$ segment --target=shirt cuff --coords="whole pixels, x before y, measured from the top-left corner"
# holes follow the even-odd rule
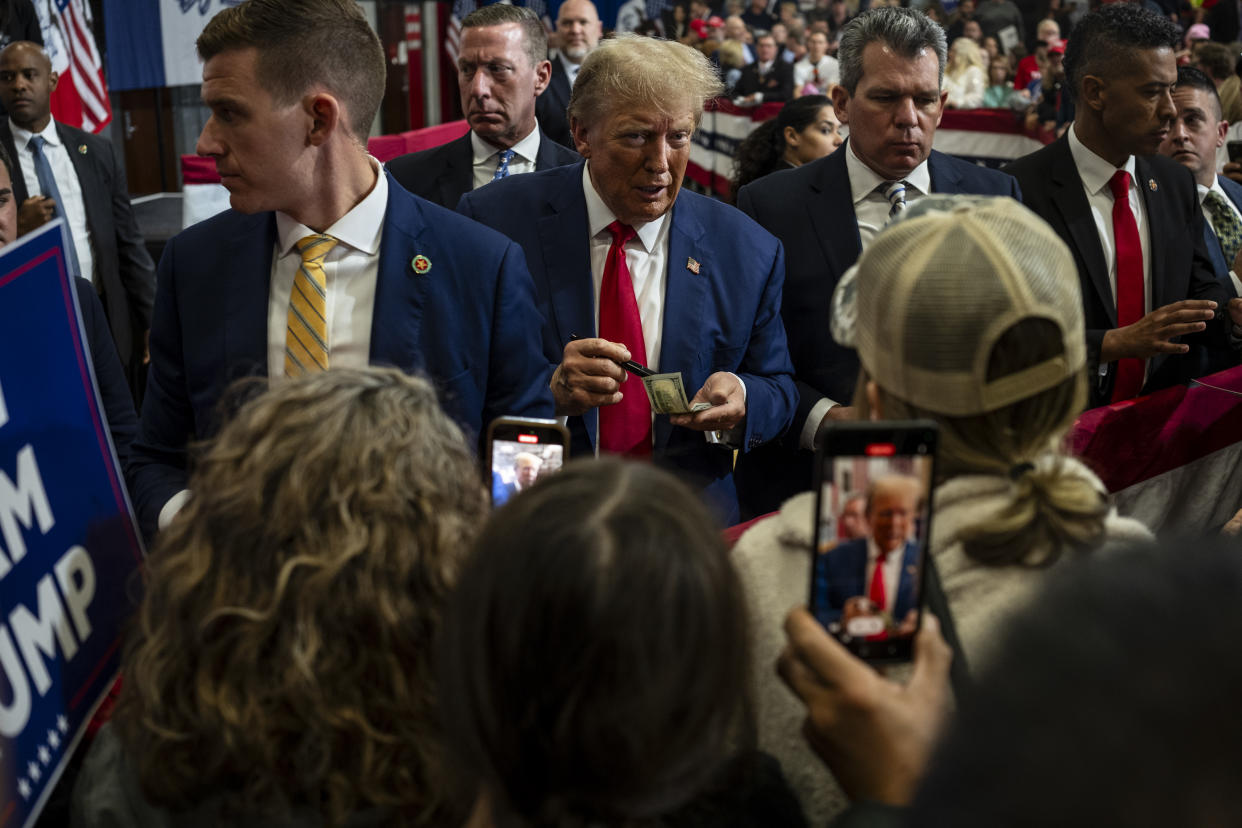
[[[800,448],[813,451],[817,448],[815,440],[819,427],[828,411],[840,404],[824,396],[811,409],[804,423],[799,436],[799,444]]]
[[[746,423],[745,418],[729,430],[720,430],[704,432],[705,440],[710,444],[720,445],[735,449],[740,448],[744,442],[745,428]],[[735,378],[741,386],[743,391],[743,403],[745,404],[747,397],[747,390],[744,381],[737,375],[731,372],[724,372]]]
[[[191,493],[189,489],[183,489],[172,496],[160,510],[157,521],[158,530],[165,530],[174,518],[190,499]]]

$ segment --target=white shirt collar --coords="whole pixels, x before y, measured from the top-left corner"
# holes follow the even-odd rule
[[[557,56],[561,63],[569,79],[572,86],[576,79],[576,76],[582,64],[572,62],[563,51],[558,51]]]
[[[1213,182],[1211,187],[1205,187],[1196,183],[1199,203],[1202,205],[1209,191],[1215,192],[1229,204],[1233,206],[1233,202],[1220,184],[1220,176],[1218,175],[1213,178]]]
[[[583,166],[583,188],[587,209],[589,231],[592,238],[606,230],[617,218],[599,195],[590,177],[588,160]],[[670,214],[671,210],[654,220],[634,224],[638,239],[649,254],[655,251],[662,229]]]
[[[855,153],[852,144],[847,140],[845,157],[853,204],[858,204],[888,181],[868,167]],[[926,159],[902,179],[917,192],[925,195],[931,193],[930,173]]]
[[[10,117],[9,124],[16,148],[25,149],[31,137],[35,134],[16,125]],[[48,145],[60,146],[62,142],[56,128],[55,118],[50,118],[46,127],[39,133]]]
[[[516,158],[534,164],[540,145],[540,131],[537,124],[535,128],[526,136],[511,147]],[[477,166],[488,162],[499,154],[501,150],[482,139],[471,129],[470,134],[473,156],[473,165]]]
[[[384,169],[375,158],[368,156],[371,165],[377,174],[377,180],[370,192],[359,203],[327,229],[325,233],[336,238],[339,242],[368,255],[378,255],[388,197],[388,183]],[[282,212],[276,211],[279,252],[281,256],[296,252],[295,246],[299,240],[316,232]]]
[[[1090,195],[1097,195],[1105,188],[1118,169],[1124,169],[1129,173],[1132,185],[1135,184],[1135,156],[1129,156],[1122,167],[1117,168],[1087,147],[1080,141],[1076,133],[1076,123],[1068,131],[1067,139],[1073,160],[1086,190]]]
[[[765,74],[772,69],[775,62],[775,60],[771,61],[765,62],[758,62],[758,70],[760,74]]]

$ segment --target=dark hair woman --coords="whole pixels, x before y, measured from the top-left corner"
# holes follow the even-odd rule
[[[775,118],[761,124],[739,145],[735,155],[735,169],[730,201],[735,201],[737,192],[748,183],[775,171],[800,166],[830,154],[844,142],[831,100],[826,95],[805,95],[787,103]]]

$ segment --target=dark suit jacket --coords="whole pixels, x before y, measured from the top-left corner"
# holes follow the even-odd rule
[[[1136,176],[1148,215],[1152,310],[1185,299],[1208,299],[1216,301],[1221,312],[1204,334],[1184,339],[1193,346],[1188,354],[1158,356],[1150,359],[1143,394],[1185,381],[1196,375],[1204,362],[1200,347],[1228,349],[1228,317],[1223,308],[1230,295],[1216,278],[1204,238],[1203,219],[1193,178],[1186,168],[1164,156],[1136,157]],[[1099,353],[1104,334],[1118,325],[1115,303],[1099,235],[1065,135],[1051,145],[1013,162],[1005,169],[1020,181],[1027,206],[1046,220],[1071,250],[1077,266],[1084,306],[1091,407],[1107,404],[1112,395],[1117,363],[1099,364]]]
[[[815,587],[817,592],[816,606],[818,611],[817,616],[827,620],[835,620],[840,617],[846,601],[852,597],[868,595],[869,585],[866,581],[867,563],[867,539],[863,538],[845,542],[816,559]],[[909,610],[917,606],[917,593],[915,576],[917,572],[917,545],[909,541],[905,544],[897,595],[890,615],[899,624]]]
[[[780,243],[731,207],[682,189],[671,214],[660,371],[682,371],[688,393],[696,392],[712,372],[727,371],[738,374],[747,388],[747,414],[742,445],[743,453],[779,436],[787,426],[796,401],[784,331],[779,314],[784,270]],[[549,378],[572,334],[593,335],[597,318],[591,275],[586,205],[582,185],[583,166],[578,165],[513,177],[465,195],[458,208],[462,213],[503,232],[522,246],[535,281],[539,306],[547,321],[542,339]],[[728,521],[736,517],[736,498],[731,477],[732,452],[706,443],[702,433],[672,426],[667,417],[657,416],[654,425],[655,459],[708,488],[707,497]],[[574,453],[589,455],[595,446],[597,411],[569,419]],[[635,380],[630,378],[625,393],[642,393]],[[690,259],[698,262],[698,273],[691,272]]]
[[[123,364],[130,367],[140,360],[143,349],[142,337],[150,325],[155,289],[154,265],[136,224],[120,164],[112,144],[103,138],[57,122],[56,127],[77,172],[93,247],[95,286],[100,293],[118,353]],[[0,138],[13,161],[14,196],[18,206],[29,197],[29,189],[24,179],[13,136],[7,118],[0,118]]]
[[[550,61],[552,69],[549,85],[536,100],[536,117],[543,134],[559,144],[571,150],[576,149],[569,125],[567,114],[567,109],[572,88],[560,56],[553,55]]]
[[[437,386],[446,412],[473,437],[493,418],[503,415],[551,417],[553,408],[546,367],[535,333],[543,326],[521,250],[502,236],[415,197],[395,185],[390,176],[388,203],[382,235],[370,346],[370,363],[395,366],[408,373],[425,373]],[[230,382],[242,377],[268,375],[268,297],[277,220],[272,212],[247,215],[230,210],[181,232],[168,243],[159,266],[159,288],[151,338],[152,368],[129,476],[135,508],[147,532],[153,531],[160,508],[186,484],[186,444],[210,436],[220,427],[218,404]],[[416,274],[411,262],[419,253],[431,262],[431,270]]]
[[[745,518],[777,510],[785,498],[812,488],[812,453],[797,448],[802,427],[814,405],[824,396],[846,405],[853,399],[859,365],[855,352],[834,342],[829,326],[831,300],[838,280],[860,255],[861,247],[846,164],[847,141],[837,151],[808,165],[767,175],[740,189],[737,206],[784,242],[786,256],[786,283],[782,311],[799,392],[798,412],[780,445],[769,445],[738,461],[738,486]],[[1022,197],[1012,177],[932,151],[928,160],[932,190],[938,193],[965,193]]]
[[[1220,242],[1210,222],[1205,220],[1203,224],[1205,245],[1212,262],[1214,273],[1230,297],[1237,297],[1235,285],[1229,275],[1233,263],[1226,261]],[[1201,376],[1230,368],[1238,364],[1238,354],[1230,349],[1210,348],[1204,347],[1202,351],[1202,367],[1196,373]],[[1236,208],[1242,211],[1242,185],[1222,176],[1218,176],[1218,180],[1226,195]]]
[[[734,96],[745,96],[758,92],[763,92],[763,103],[789,101],[793,96],[793,66],[782,60],[778,56],[769,72],[761,77],[758,70],[758,61],[744,66],[738,81],[733,90]]]
[[[463,195],[473,189],[473,153],[470,135],[468,131],[464,136],[446,144],[395,158],[385,164],[388,170],[400,185],[410,192],[448,209],[453,209]],[[536,159],[536,171],[574,163],[580,159],[577,153],[565,148],[542,134]]]
[[[119,360],[102,305],[91,283],[78,276],[74,283],[100,398],[119,463],[124,468],[129,459],[131,445],[137,432],[137,417],[124,370]]]

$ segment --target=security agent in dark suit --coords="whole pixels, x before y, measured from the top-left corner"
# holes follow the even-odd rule
[[[799,393],[798,411],[783,439],[738,458],[737,479],[744,518],[775,511],[785,499],[812,486],[812,452],[820,430],[833,418],[849,419],[859,365],[854,350],[837,345],[827,325],[833,292],[840,277],[852,266],[895,209],[883,193],[890,182],[903,182],[906,204],[930,192],[1022,196],[1013,178],[944,155],[930,149],[946,98],[939,89],[948,50],[942,29],[919,12],[897,8],[875,8],[854,19],[842,29],[839,53],[842,83],[832,89],[836,116],[851,129],[848,141],[831,155],[793,170],[774,173],[740,189],[737,206],[784,242],[786,257],[786,280],[782,311]]]
[[[366,153],[362,140],[381,102],[385,71],[382,45],[357,4],[343,0],[300,0],[301,15],[289,16],[286,0],[248,0],[220,12],[206,25],[196,44],[204,62],[202,96],[211,112],[196,149],[215,160],[233,208],[188,229],[170,241],[161,260],[151,343],[150,380],[127,479],[145,532],[167,524],[186,498],[188,443],[212,437],[220,425],[227,388],[238,378],[261,376],[276,382],[318,370],[380,364],[427,376],[436,385],[445,411],[469,434],[478,434],[496,416],[551,416],[552,400],[536,335],[542,321],[520,249],[503,237],[406,192]],[[330,49],[349,59],[319,60]]]
[[[58,79],[45,52],[36,44],[22,41],[8,45],[0,54],[0,99],[10,116],[0,121],[0,140],[14,161],[13,189],[19,206],[18,233],[28,232],[63,213],[74,244],[78,274],[92,282],[101,297],[120,358],[127,369],[131,386],[137,386],[144,372],[145,339],[150,323],[155,288],[154,265],[138,230],[128,196],[126,182],[113,146],[104,138],[52,121],[49,99]],[[38,173],[41,165],[50,171],[51,181],[44,182]],[[38,157],[29,145],[36,138],[42,143]]]
[[[1026,204],[1047,221],[1069,246],[1077,264],[1084,303],[1091,405],[1102,405],[1186,381],[1200,370],[1202,356],[1191,347],[1231,348],[1237,343],[1229,328],[1242,324],[1242,305],[1215,276],[1204,239],[1203,216],[1192,176],[1175,162],[1156,154],[1177,114],[1171,93],[1178,79],[1175,55],[1179,31],[1166,20],[1131,3],[1105,5],[1080,20],[1065,56],[1067,76],[1076,101],[1076,121],[1059,141],[1013,163],[1006,169],[1022,183]],[[1122,202],[1113,196],[1123,188],[1129,197]]]
[[[462,39],[458,65],[462,107],[471,130],[465,136],[443,146],[401,156],[387,163],[388,170],[406,190],[452,210],[464,193],[510,175],[551,168],[580,160],[577,154],[548,139],[539,128],[535,116],[535,101],[547,86],[551,69],[547,59],[546,32],[534,12],[525,7],[497,4],[478,9],[462,20]]]
[[[770,34],[761,34],[756,40],[756,61],[743,67],[740,77],[734,89],[735,103],[744,106],[755,106],[767,102],[784,102],[793,98],[793,68],[791,64],[779,59],[775,38]]]
[[[1237,296],[1239,283],[1234,261],[1242,244],[1242,186],[1215,173],[1216,152],[1225,142],[1228,123],[1223,117],[1221,104],[1215,84],[1205,73],[1193,66],[1178,67],[1178,83],[1172,95],[1178,113],[1159,152],[1185,166],[1194,176],[1204,221],[1204,240],[1217,278],[1231,296]],[[1230,349],[1203,348],[1201,374],[1224,370],[1238,363],[1237,353]]]
[[[555,30],[559,40],[559,49],[551,59],[551,76],[548,86],[536,101],[536,114],[539,124],[545,135],[564,147],[576,149],[569,126],[567,110],[574,81],[583,60],[598,43],[602,35],[602,26],[595,5],[589,0],[566,0],[559,7]]]
[[[105,415],[119,463],[123,467],[128,462],[130,446],[137,430],[137,419],[126,378],[115,347],[102,306],[90,282],[77,276],[74,284],[94,373]],[[12,162],[6,149],[0,144],[0,249],[17,239],[17,203],[12,184]]]

